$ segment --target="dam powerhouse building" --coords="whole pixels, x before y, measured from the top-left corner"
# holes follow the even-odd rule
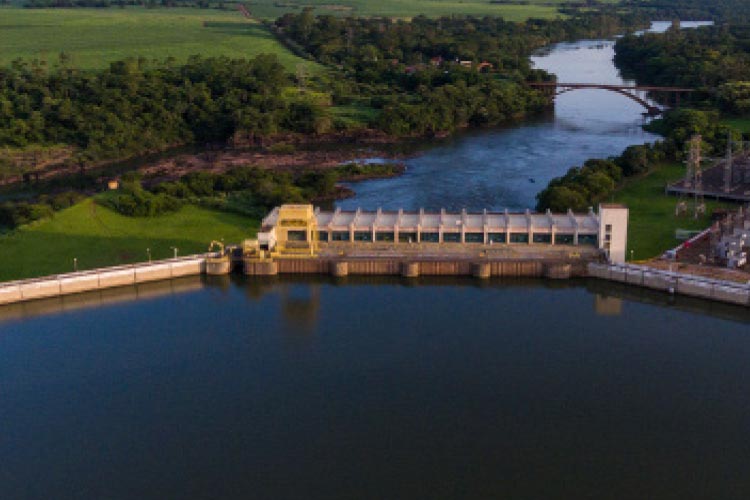
[[[357,248],[361,252],[367,252],[369,247],[374,254],[397,249],[419,248],[421,252],[460,252],[478,248],[491,249],[512,248],[520,254],[551,250],[601,254],[612,263],[623,263],[626,257],[628,210],[626,206],[614,204],[600,204],[596,213],[591,208],[586,214],[566,213],[534,213],[488,212],[406,211],[364,210],[348,211],[322,211],[310,205],[285,205],[275,208],[263,219],[258,238],[259,251],[275,255],[301,255]]]

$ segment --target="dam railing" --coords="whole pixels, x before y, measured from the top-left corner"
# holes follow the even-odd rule
[[[656,269],[651,267],[631,264],[607,264],[590,262],[587,269],[588,276],[672,293],[746,306],[750,306],[750,284],[746,284],[671,271]]]
[[[156,261],[82,271],[8,282],[0,283],[0,305],[24,301],[78,293],[89,291],[137,284],[200,274],[205,272],[206,258],[212,254],[201,254]]]

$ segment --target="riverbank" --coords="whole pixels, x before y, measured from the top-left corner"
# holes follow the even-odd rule
[[[207,144],[202,149],[194,145],[173,145],[161,152],[152,152],[136,157],[90,163],[83,165],[70,161],[73,150],[66,150],[66,155],[54,161],[38,162],[37,168],[1,177],[0,184],[6,192],[18,187],[23,189],[24,175],[35,182],[44,182],[66,177],[79,177],[82,173],[102,181],[117,177],[125,172],[136,171],[144,176],[167,180],[173,180],[193,171],[221,173],[236,167],[249,165],[273,170],[288,171],[332,168],[357,159],[375,157],[392,160],[402,160],[411,156],[410,152],[421,139],[410,136],[401,137],[390,135],[378,130],[358,128],[348,131],[323,134],[280,134],[264,137],[237,137],[228,144]],[[33,151],[23,154],[33,157]]]

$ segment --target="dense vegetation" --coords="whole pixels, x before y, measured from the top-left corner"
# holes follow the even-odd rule
[[[621,6],[641,13],[655,19],[668,20],[678,19],[689,20],[708,20],[737,22],[750,20],[750,4],[745,0],[623,0]]]
[[[143,188],[141,177],[136,174],[126,174],[118,191],[99,198],[101,202],[119,213],[130,216],[151,217],[179,210],[185,203],[189,203],[260,218],[272,207],[286,203],[301,203],[336,199],[340,194],[337,182],[365,177],[396,175],[402,169],[399,164],[348,164],[336,168],[321,170],[310,169],[295,173],[275,171],[253,167],[237,167],[225,173],[193,172],[174,181],[157,183],[148,189]]]
[[[621,38],[616,45],[616,64],[643,84],[685,86],[700,90],[699,96],[708,106],[716,106],[726,113],[745,114],[750,112],[750,25],[727,25],[688,30],[670,29],[666,34],[648,34],[641,37],[629,36]]]
[[[73,191],[69,191],[51,195],[41,195],[34,202],[25,201],[15,202],[7,201],[0,204],[0,229],[5,228],[13,228],[53,216],[54,212],[67,208],[83,200],[85,196]]]
[[[295,99],[282,95],[282,90],[291,83],[291,78],[274,56],[260,56],[249,61],[218,58],[205,59],[195,56],[185,66],[167,62],[159,64],[133,59],[113,63],[108,70],[92,74],[68,69],[63,58],[60,69],[49,71],[36,64],[17,62],[9,68],[0,69],[0,146],[23,147],[34,144],[72,144],[78,149],[80,161],[120,158],[190,142],[225,141],[238,131],[248,134],[268,134],[284,131],[311,133],[325,126],[320,106],[303,98]]]
[[[421,16],[408,21],[321,16],[315,17],[311,9],[305,9],[302,13],[285,15],[275,23],[276,30],[301,52],[310,53],[318,62],[339,67],[347,78],[333,88],[334,103],[345,104],[366,97],[369,105],[382,110],[376,125],[387,132],[398,135],[442,133],[468,126],[494,125],[537,112],[548,104],[545,97],[525,86],[524,82],[550,79],[550,75],[531,69],[529,56],[535,49],[563,39],[608,35],[637,26],[642,20],[634,16],[619,16],[597,13],[566,20],[530,20],[523,23],[508,22],[500,18],[448,17],[433,19]]]

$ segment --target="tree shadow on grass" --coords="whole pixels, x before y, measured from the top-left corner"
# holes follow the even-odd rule
[[[268,30],[262,26],[257,24],[244,23],[240,22],[207,22],[202,25],[206,28],[214,32],[226,35],[243,36],[250,36],[256,38],[262,38],[270,40],[274,39]]]

